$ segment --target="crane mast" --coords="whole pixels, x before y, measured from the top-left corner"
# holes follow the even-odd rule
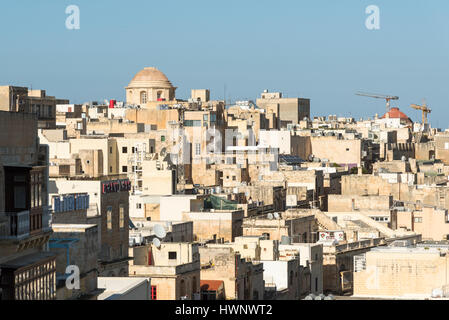
[[[411,108],[422,111],[422,123],[423,125],[428,123],[428,114],[431,113],[431,110],[424,101],[422,105],[412,104],[410,106]]]

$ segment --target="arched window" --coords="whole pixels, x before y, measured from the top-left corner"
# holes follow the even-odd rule
[[[197,293],[197,288],[196,277],[193,277],[192,282],[192,293]]]
[[[253,292],[253,300],[259,300],[259,292],[255,290]]]
[[[143,90],[140,94],[140,103],[142,104],[146,104],[147,102],[147,93],[144,91]]]
[[[157,91],[157,99],[163,98],[162,97],[162,91]]]
[[[181,280],[180,285],[180,296],[182,297],[186,296],[186,285],[184,280]]]

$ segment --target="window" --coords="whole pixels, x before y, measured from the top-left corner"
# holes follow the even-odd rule
[[[41,207],[43,205],[42,200],[42,188],[43,176],[41,172],[38,175],[38,188],[37,186],[38,192],[38,206]]]
[[[204,122],[208,122],[208,114],[204,114],[203,116],[203,120]]]
[[[422,223],[423,219],[422,221],[422,217],[415,217],[414,220],[415,223]]]
[[[112,172],[112,166],[110,166],[110,170],[109,170],[111,174]]]
[[[127,147],[122,147],[122,153],[127,153]]]
[[[346,151],[349,151],[349,148],[346,148]]]
[[[110,146],[109,151],[112,155],[112,147],[111,148]]]
[[[184,122],[184,126],[187,127],[201,127],[202,121],[200,120],[185,120]]]
[[[35,189],[34,182],[34,175],[31,175],[31,186],[30,184],[31,190],[30,194],[31,196],[31,208],[35,207],[35,203],[33,202],[35,202],[34,197],[35,199],[34,192],[34,187]],[[23,192],[25,192],[24,189]]]
[[[19,185],[15,185],[14,188],[14,208],[17,209],[25,209],[26,207],[26,190],[25,186]],[[35,199],[34,198],[36,204],[37,201],[35,197]],[[39,189],[35,188],[36,191]]]
[[[177,258],[177,252],[169,252],[169,260],[176,260]]]
[[[128,168],[127,166],[122,166],[122,172],[126,173]]]
[[[201,145],[200,143],[196,143],[195,146],[195,153],[196,155],[200,155],[201,153]]]
[[[141,203],[137,203],[136,205],[136,209],[141,209]]]
[[[124,205],[120,205],[119,210],[119,222],[121,230],[123,227],[124,229],[125,221],[125,210]]]
[[[232,180],[235,181],[236,181],[236,176],[232,176]]]
[[[110,206],[108,207],[107,208],[107,228],[108,230],[112,230],[112,207]]]
[[[248,249],[248,245],[246,244],[245,243],[243,247],[245,248],[243,249]]]
[[[30,178],[31,183],[30,184],[31,190],[30,194],[31,194],[31,208],[42,206],[42,189],[43,177],[41,172],[32,172]],[[15,208],[25,208],[25,186],[15,185],[14,188],[14,198]],[[14,177],[14,182],[25,182],[25,176],[19,175]]]
[[[151,286],[151,299],[153,300],[157,300],[157,287],[155,286]]]
[[[161,142],[164,142],[165,140],[165,136],[162,135],[161,138]]]
[[[147,102],[147,93],[144,91],[143,90],[140,94],[140,103],[142,104],[146,104]]]

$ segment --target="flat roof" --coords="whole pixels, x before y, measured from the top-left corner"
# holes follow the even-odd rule
[[[91,228],[97,226],[96,224],[52,224],[52,228],[55,229],[65,229],[73,231],[79,230],[83,230]]]
[[[401,253],[406,254],[406,253],[427,254],[435,254],[444,253],[447,251],[441,251],[437,249],[439,248],[433,247],[410,247],[412,246],[404,247],[389,247],[391,246],[385,247],[376,247],[371,249],[372,252],[391,253]]]
[[[57,256],[53,253],[47,252],[39,252],[41,253],[36,253],[17,258],[0,264],[1,269],[2,268],[8,268],[17,269],[39,263],[40,262],[49,259],[54,258]]]

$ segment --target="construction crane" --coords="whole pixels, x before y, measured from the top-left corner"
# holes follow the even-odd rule
[[[385,99],[386,101],[386,112],[388,113],[390,110],[390,101],[393,100],[399,100],[399,98],[398,96],[394,96],[378,94],[367,93],[361,92],[357,92],[356,95],[370,97],[380,99]]]
[[[431,114],[431,109],[429,108],[428,107],[425,101],[426,100],[424,100],[422,105],[411,104],[410,107],[417,110],[421,110],[422,112],[422,123],[423,125],[428,123],[428,118],[427,116],[430,112]]]

